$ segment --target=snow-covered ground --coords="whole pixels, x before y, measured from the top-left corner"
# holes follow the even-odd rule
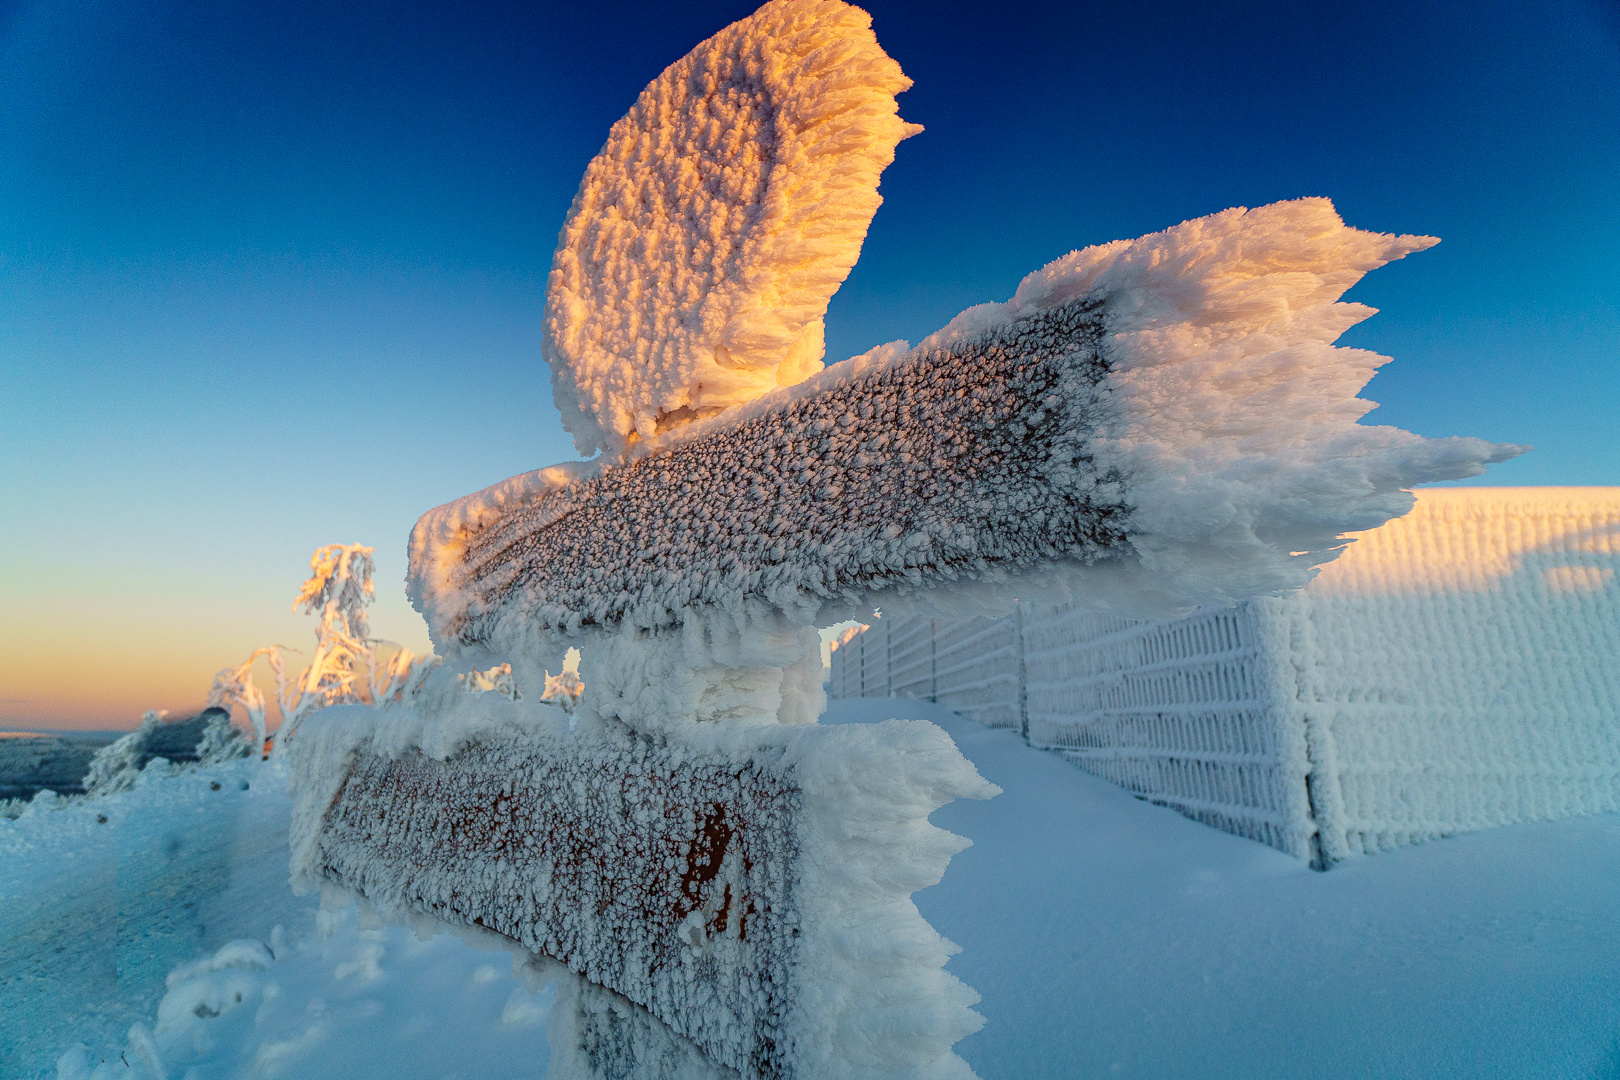
[[[278,768],[242,762],[175,777],[151,769],[133,790],[0,824],[0,1074],[4,1078],[34,1076],[76,1039],[104,1045],[119,1041],[132,1022],[151,1018],[171,968],[238,937],[266,937],[277,922],[300,935],[313,926],[313,902],[292,897],[286,886],[286,833],[291,811]]]
[[[949,968],[982,994],[986,1027],[957,1048],[985,1080],[1087,1077],[1620,1077],[1620,818],[1613,815],[1492,830],[1347,862],[1323,875],[1282,854],[1147,805],[1004,732],[985,730],[925,702],[834,701],[827,722],[867,722],[897,714],[941,723],[1002,795],[988,802],[955,802],[932,819],[976,842],[954,860],[942,883],[916,895],[922,914],[964,949]],[[447,933],[423,941],[404,928],[363,927],[352,906],[319,913],[316,897],[294,897],[285,885],[288,806],[279,767],[244,762],[146,783],[121,795],[0,825],[0,1077],[71,1077],[165,1075],[171,1080],[253,1076],[429,1078],[542,1076],[549,1054],[544,1021],[552,995],[502,953]]]

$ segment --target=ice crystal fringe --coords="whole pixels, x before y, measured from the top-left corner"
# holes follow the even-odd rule
[[[973,580],[1073,594],[1082,605],[1154,616],[1296,588],[1339,551],[1343,533],[1370,528],[1410,508],[1409,485],[1471,475],[1523,449],[1469,438],[1432,439],[1356,422],[1373,405],[1354,396],[1385,358],[1330,342],[1373,310],[1336,301],[1366,271],[1434,241],[1350,230],[1322,198],[1194,220],[1160,234],[1076,252],[1028,277],[1009,303],[972,308],[914,350],[890,346],[676,432],[630,456],[530,473],[426,514],[413,533],[410,590],[443,651],[478,642],[499,656],[526,650],[541,632],[572,633],[592,624],[674,625],[691,609],[737,610],[752,596],[810,623],[905,595],[942,604],[996,596]]]

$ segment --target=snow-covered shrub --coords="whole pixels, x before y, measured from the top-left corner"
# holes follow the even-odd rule
[[[126,790],[134,785],[146,761],[144,750],[148,737],[161,723],[166,711],[147,710],[137,728],[96,753],[84,779],[84,789],[87,796],[107,795]]]
[[[519,701],[523,698],[515,686],[510,663],[504,663],[482,671],[476,670],[456,675],[456,681],[466,693],[472,694],[493,692],[512,701]]]
[[[317,548],[311,559],[311,576],[303,584],[293,606],[311,614],[320,611],[316,648],[310,664],[294,678],[287,675],[282,645],[266,646],[256,650],[240,665],[217,672],[208,700],[209,707],[244,708],[261,748],[268,742],[264,696],[251,679],[251,667],[260,656],[265,658],[275,679],[277,704],[283,719],[272,743],[278,750],[312,712],[332,704],[385,704],[412,698],[439,660],[435,656],[418,657],[401,646],[387,662],[378,661],[376,646],[388,643],[370,636],[366,608],[373,600],[374,549],[357,544]]]
[[[219,671],[216,675],[207,700],[207,706],[228,709],[239,705],[246,713],[256,735],[255,744],[262,754],[268,738],[264,712],[264,696],[251,679],[250,670],[255,659],[271,650],[262,648],[254,651],[241,665]]]
[[[547,671],[545,675],[545,684],[542,700],[558,705],[566,712],[573,713],[578,706],[584,691],[584,683],[575,672],[566,669],[554,677]]]

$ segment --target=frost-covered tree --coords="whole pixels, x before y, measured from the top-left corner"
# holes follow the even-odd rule
[[[510,663],[504,663],[484,671],[474,670],[455,676],[465,693],[494,692],[513,701],[519,701],[523,698],[515,686]]]
[[[264,696],[251,679],[251,667],[259,657],[264,657],[275,680],[277,704],[283,720],[272,745],[278,752],[308,715],[328,705],[353,703],[383,705],[412,697],[439,660],[434,656],[418,657],[401,646],[386,663],[378,660],[376,646],[390,643],[370,637],[366,608],[373,600],[374,549],[357,544],[319,547],[311,559],[311,576],[303,584],[293,607],[311,614],[319,612],[315,651],[309,665],[294,677],[287,674],[283,645],[259,647],[241,665],[221,670],[216,676],[207,704],[228,709],[239,705],[246,713],[262,748],[267,743]]]
[[[572,714],[577,707],[584,692],[584,685],[577,672],[566,669],[554,677],[547,671],[541,700],[560,706],[565,712]]]
[[[199,768],[248,756],[252,753],[252,748],[240,731],[231,724],[228,711],[209,714],[208,718],[195,751]],[[258,745],[262,752],[262,739]]]
[[[92,758],[83,783],[85,794],[89,796],[113,794],[128,789],[134,785],[145,763],[145,745],[150,735],[161,723],[166,711],[148,710],[136,729],[98,751]]]
[[[267,728],[265,718],[265,701],[262,693],[252,681],[250,670],[256,659],[272,650],[265,648],[256,649],[240,666],[220,670],[216,675],[207,702],[207,707],[217,707],[229,710],[239,706],[244,709],[255,734],[255,745],[262,755],[267,741]]]

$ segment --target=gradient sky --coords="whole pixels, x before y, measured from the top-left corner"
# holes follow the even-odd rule
[[[147,0],[0,0],[0,726],[130,727],[144,707],[195,707],[215,671],[270,641],[307,647],[313,622],[288,610],[315,546],[357,540],[377,547],[376,633],[424,651],[426,628],[402,598],[406,535],[420,512],[515,473],[575,457],[555,415],[538,343],[544,280],[560,223],[585,165],[644,84],[701,39],[753,9],[740,3],[187,3]],[[1485,3],[868,4],[880,42],[916,82],[900,113],[928,130],[900,145],[863,257],[827,314],[829,361],[900,336],[917,341],[967,305],[1008,297],[1021,276],[1074,248],[1153,231],[1231,206],[1326,194],[1356,227],[1442,236],[1441,246],[1374,273],[1350,295],[1383,311],[1344,339],[1396,358],[1369,386],[1377,421],[1432,435],[1470,434],[1539,448],[1489,474],[1495,484],[1620,484],[1620,7],[1613,1]]]

